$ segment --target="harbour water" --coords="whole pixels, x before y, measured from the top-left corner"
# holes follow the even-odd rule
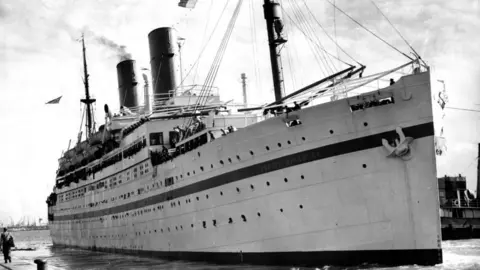
[[[222,270],[246,269],[265,270],[269,269],[288,270],[293,269],[312,270],[316,268],[302,268],[259,266],[238,265],[228,266],[220,266],[203,263],[176,261],[169,261],[157,259],[89,251],[67,248],[61,248],[53,247],[48,230],[42,231],[28,231],[12,232],[15,238],[18,251],[13,251],[13,260],[32,262],[32,269],[36,269],[32,261],[37,258],[41,258],[46,259],[50,268],[55,269],[75,270],[100,269],[125,269],[144,270],[148,269],[173,270],[201,270],[205,269]],[[480,239],[447,241],[442,242],[444,263],[440,265],[429,267],[418,266],[386,267],[371,265],[365,265],[347,268],[332,266],[326,266],[322,269],[329,270],[350,269],[373,269],[377,270],[381,269],[398,270],[417,269],[421,270],[425,269],[446,270],[472,270],[480,269]],[[35,250],[25,250],[30,248]]]

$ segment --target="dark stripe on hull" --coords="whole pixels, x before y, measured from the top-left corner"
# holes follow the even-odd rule
[[[382,139],[395,138],[396,130],[390,131],[345,141],[312,149],[263,162],[219,175],[182,187],[178,188],[147,198],[111,208],[78,214],[54,217],[54,220],[67,220],[99,217],[134,210],[143,207],[161,203],[166,201],[193,194],[210,189],[248,178],[302,164],[328,158],[374,148],[382,146]],[[424,124],[403,128],[404,135],[416,139],[434,135],[434,126],[432,121]]]
[[[319,251],[297,252],[257,252],[253,253],[213,252],[187,252],[130,250],[106,248],[102,248],[88,247],[90,248],[80,248],[103,252],[128,254],[146,257],[174,260],[199,261],[220,264],[233,264],[270,265],[300,267],[320,267],[328,265],[339,266],[356,266],[364,264],[378,264],[388,266],[413,265],[435,265],[443,262],[442,253],[442,249],[390,250],[362,250],[340,251]]]

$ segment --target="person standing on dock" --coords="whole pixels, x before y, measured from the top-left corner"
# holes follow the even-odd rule
[[[15,247],[13,236],[8,232],[7,233],[7,228],[4,228],[4,232],[1,234],[0,239],[0,248],[2,249],[4,257],[5,263],[12,262],[11,259],[11,248],[14,247]]]

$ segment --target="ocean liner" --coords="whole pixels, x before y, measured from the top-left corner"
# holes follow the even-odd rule
[[[96,129],[93,125],[92,99],[89,92],[84,43],[83,50],[85,78],[86,137],[60,157],[54,190],[47,198],[49,227],[54,245],[186,260],[198,260],[229,264],[306,265],[310,266],[375,264],[396,265],[409,264],[432,265],[442,262],[441,236],[434,142],[434,131],[429,67],[418,57],[396,68],[367,76],[363,74],[365,66],[351,66],[288,95],[284,93],[280,53],[288,40],[282,33],[281,6],[272,0],[264,0],[263,6],[268,36],[275,100],[263,106],[237,109],[221,101],[218,91],[209,84],[195,87],[179,86],[177,71],[178,55],[175,33],[169,26],[149,32],[153,99],[148,96],[149,80],[144,74],[145,92],[140,91],[136,62],[132,59],[120,62],[117,66],[121,112],[116,114],[105,104],[105,124]],[[409,70],[387,85],[359,93],[352,93],[400,70]],[[240,0],[231,21],[235,20],[242,1]],[[314,102],[330,97],[326,102]]]

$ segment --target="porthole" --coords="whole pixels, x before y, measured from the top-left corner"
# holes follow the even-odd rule
[[[299,208],[302,209],[303,209],[303,205],[299,205]]]
[[[202,166],[200,167],[201,171],[204,171],[204,167]]]
[[[250,186],[250,187],[253,191],[254,189],[254,187],[252,183]]]
[[[368,125],[368,124],[369,123],[365,122],[363,123],[366,128]]]
[[[228,158],[228,160],[231,164],[232,162],[231,158]]]
[[[303,180],[305,178],[304,175],[301,175],[301,179]]]
[[[287,142],[290,146],[291,142],[289,139]]]
[[[280,147],[283,145],[280,143],[277,144],[279,148]]]
[[[220,164],[223,165],[224,165],[224,163],[221,159],[220,161]]]
[[[284,182],[287,183],[288,181],[288,179],[286,178],[284,178]]]
[[[210,198],[209,197],[208,193],[207,195],[206,193],[206,199]]]
[[[190,172],[187,172],[187,176],[190,176]]]
[[[237,193],[240,193],[240,189],[237,187],[236,189]]]
[[[332,134],[335,132],[332,130],[329,131],[331,135]]]
[[[238,155],[236,155],[236,157],[239,161],[240,160],[240,156]]]
[[[194,224],[191,224],[192,229],[194,226]]]
[[[220,195],[223,196],[223,192],[221,191],[220,190]]]
[[[229,220],[229,224],[233,223],[233,220],[230,216]]]
[[[197,153],[199,157],[201,156],[200,152]]]
[[[193,170],[193,174],[196,174],[195,170]]]
[[[283,212],[283,209],[281,207],[280,212]]]
[[[214,167],[212,163],[211,166],[212,170]]]
[[[270,182],[267,181],[266,184],[268,186],[270,186]]]
[[[199,197],[197,195],[196,200],[199,201]]]
[[[270,150],[269,146],[266,146],[266,150],[269,151]]]
[[[260,217],[261,216],[260,212],[257,212],[257,216]]]
[[[368,166],[365,164],[362,165],[364,169],[365,168]]]
[[[252,152],[251,150],[250,153],[253,157],[254,153],[253,150]]]
[[[247,221],[247,220],[245,216],[246,215],[241,215],[242,220],[245,222]]]
[[[307,139],[304,137],[302,137],[302,140],[305,141]]]

